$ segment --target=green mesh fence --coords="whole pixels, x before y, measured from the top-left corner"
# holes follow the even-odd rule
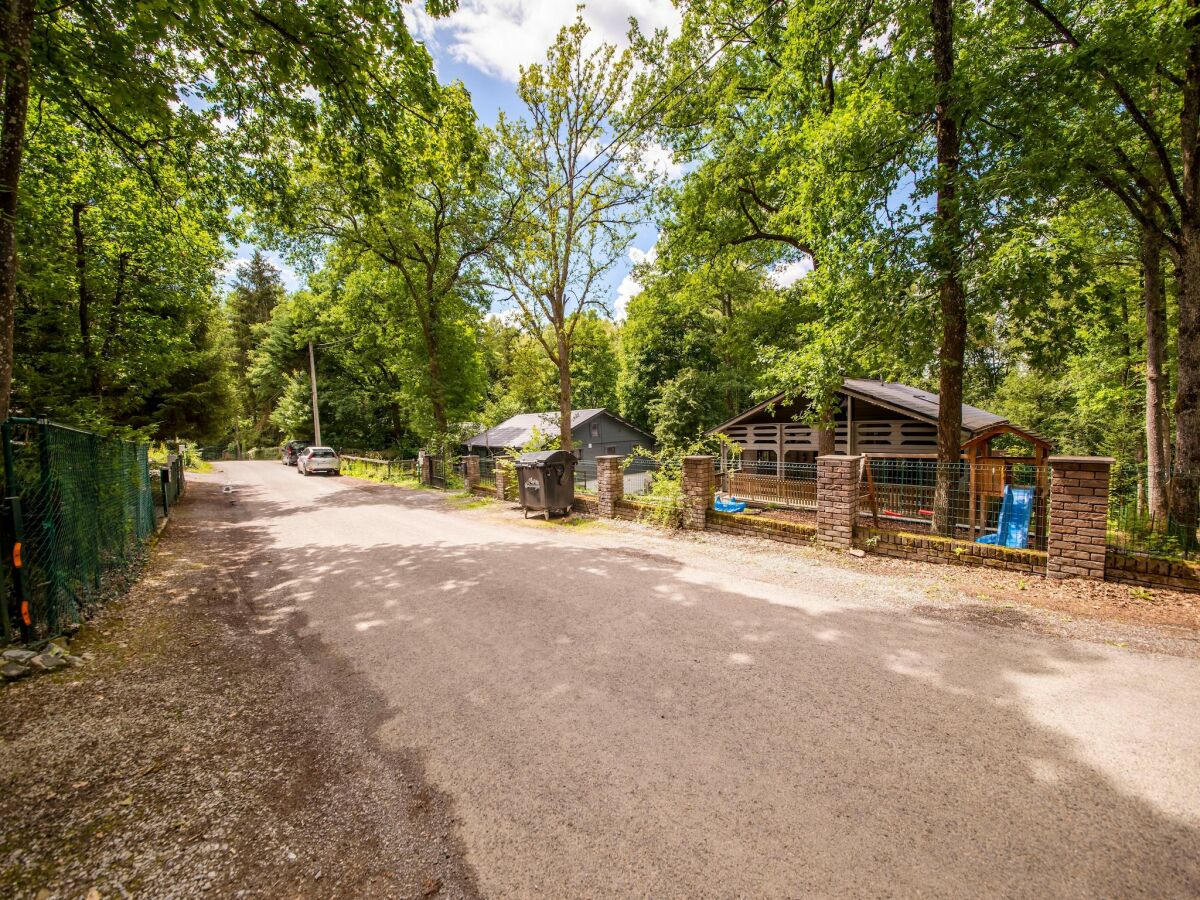
[[[342,454],[340,457],[342,474],[374,481],[402,483],[417,481],[417,459],[383,459]]]
[[[869,458],[865,463],[859,485],[858,522],[860,527],[925,534],[933,532],[938,476],[947,477],[948,491],[943,536],[974,542],[996,533],[1004,510],[1005,487],[1031,489],[1032,502],[1012,514],[1027,517],[1024,547],[1042,550],[1047,546],[1050,487],[1049,467],[1032,465],[1021,460],[996,458],[980,463],[943,463],[922,459]]]
[[[1200,557],[1200,534],[1195,525],[1180,521],[1173,514],[1169,506],[1156,512],[1150,500],[1150,481],[1154,477],[1145,464],[1129,464],[1113,467],[1110,471],[1107,541],[1109,547],[1122,553],[1160,558],[1193,560]],[[1162,490],[1166,498],[1175,490],[1189,491],[1194,497],[1200,489],[1200,475],[1173,469],[1162,480]]]
[[[57,633],[64,625],[81,620],[94,607],[123,591],[135,574],[146,542],[155,531],[156,514],[165,514],[165,506],[156,509],[156,496],[151,480],[146,445],[113,439],[43,421],[12,419],[3,424],[6,575],[14,615],[10,619],[28,638]],[[167,465],[173,472],[166,493],[167,504],[176,500],[184,485],[181,461],[174,459]],[[21,543],[19,568],[14,567],[13,543]]]

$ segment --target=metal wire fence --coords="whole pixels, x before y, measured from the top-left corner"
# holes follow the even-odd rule
[[[68,624],[80,621],[91,609],[124,590],[136,574],[146,543],[155,531],[156,508],[146,445],[113,439],[40,420],[11,418],[0,427],[4,461],[4,556],[10,603],[5,603],[5,631],[15,624],[27,640],[56,633]],[[182,465],[177,458],[167,466],[169,475],[165,503],[169,505],[183,491]]]
[[[415,482],[418,476],[416,459],[383,459],[370,457],[350,456],[344,454],[340,456],[341,464],[340,470],[342,474],[374,481],[393,483]]]
[[[579,460],[576,464],[574,471],[574,484],[576,493],[589,495],[597,493],[597,466],[593,460]]]
[[[1160,484],[1163,501],[1153,500],[1151,480],[1154,476],[1145,465],[1129,464],[1113,467],[1110,472],[1108,514],[1106,542],[1108,547],[1123,553],[1169,559],[1194,559],[1200,556],[1200,537],[1195,526],[1179,521],[1171,510],[1169,500],[1172,493],[1188,491],[1195,497],[1200,491],[1200,474],[1172,471]]]
[[[941,463],[931,460],[869,458],[864,462],[859,494],[859,523],[869,527],[939,534],[963,540],[996,543],[1013,548],[1046,549],[1050,469],[1018,461],[992,460],[985,463]],[[939,511],[938,478],[942,476],[947,491]]]
[[[624,462],[624,496],[628,499],[665,506],[677,507],[682,505],[682,458],[659,459],[641,456],[628,456]]]

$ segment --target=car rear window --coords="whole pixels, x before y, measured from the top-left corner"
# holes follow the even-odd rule
[[[335,452],[327,449],[321,450],[313,450],[310,455],[313,458],[332,458],[336,456]]]

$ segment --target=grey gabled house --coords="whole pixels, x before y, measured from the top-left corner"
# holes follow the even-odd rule
[[[581,460],[590,462],[600,455],[627,455],[637,446],[653,451],[655,444],[653,436],[637,428],[604,408],[572,410],[572,436],[577,457]],[[559,431],[559,411],[519,414],[464,441],[468,452],[484,456],[497,456],[526,445],[533,439],[535,431],[543,436],[556,436]]]

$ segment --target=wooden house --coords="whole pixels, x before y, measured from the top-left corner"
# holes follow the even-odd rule
[[[875,490],[895,488],[888,511],[905,521],[920,522],[928,511],[934,471],[931,466],[905,465],[905,461],[936,461],[939,395],[903,384],[864,379],[845,378],[839,394],[835,421],[835,453],[865,456],[864,483],[874,505],[879,506]],[[742,498],[802,507],[815,507],[815,463],[818,450],[818,431],[802,421],[809,404],[802,398],[788,401],[780,394],[749,409],[708,431],[710,435],[721,434],[742,450],[735,465],[726,449],[722,450],[721,486]],[[1018,478],[1034,479],[1038,488],[1040,529],[1048,487],[1044,470],[1051,448],[1047,440],[991,412],[964,404],[962,408],[961,450],[963,519],[970,538],[984,530],[1006,485]]]

